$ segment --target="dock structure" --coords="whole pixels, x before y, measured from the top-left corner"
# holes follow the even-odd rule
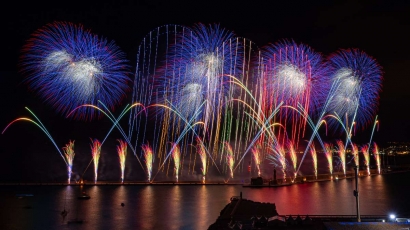
[[[401,229],[410,229],[410,218],[397,218],[394,220],[390,219],[386,216],[366,215],[361,215],[361,222],[357,222],[356,215],[278,215],[275,203],[269,203],[257,202],[242,198],[242,191],[239,196],[235,196],[231,197],[230,201],[221,211],[219,216],[215,222],[209,226],[208,230],[234,230],[232,229],[251,230],[256,229],[260,230],[279,229],[297,229],[320,230],[343,230],[347,229],[351,230],[372,229],[380,230]]]

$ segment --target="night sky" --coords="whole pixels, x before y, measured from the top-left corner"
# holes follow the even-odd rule
[[[0,17],[3,25],[1,31],[2,57],[0,73],[1,100],[0,129],[4,128],[9,122],[18,117],[31,117],[24,107],[32,109],[43,122],[61,148],[71,139],[75,139],[78,146],[89,154],[89,138],[103,138],[111,122],[103,119],[91,122],[68,120],[57,114],[23,83],[24,75],[18,72],[18,62],[21,48],[33,32],[43,26],[54,21],[64,21],[82,24],[96,34],[116,43],[127,56],[133,73],[135,69],[135,62],[139,43],[146,34],[159,26],[170,24],[189,26],[199,23],[219,23],[221,27],[234,32],[238,36],[248,38],[260,47],[285,39],[292,39],[297,42],[309,45],[317,52],[327,55],[341,48],[358,48],[375,58],[383,69],[383,85],[378,113],[381,128],[375,133],[374,140],[380,143],[391,141],[410,141],[410,89],[410,78],[409,74],[410,62],[410,4],[403,1],[251,1],[197,1],[143,1],[122,0],[98,2],[66,1],[52,4],[33,1],[26,3],[11,1],[12,7],[3,7]],[[49,140],[37,127],[25,121],[14,126],[0,137],[0,181],[23,178],[25,174],[43,172],[47,174],[56,173],[64,164]],[[113,133],[112,145],[117,144],[115,138],[120,138],[119,133]],[[81,161],[85,165],[89,162],[88,156]],[[124,101],[124,105],[129,102],[131,94]],[[363,135],[368,138],[366,131]],[[55,168],[49,166],[56,164]]]

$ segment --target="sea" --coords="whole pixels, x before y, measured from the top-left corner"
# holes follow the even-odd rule
[[[355,178],[295,184],[289,186],[256,188],[225,184],[215,185],[186,184],[174,185],[61,185],[20,185],[0,184],[0,229],[5,230],[20,229],[24,230],[37,229],[41,230],[48,229],[117,229],[206,229],[215,222],[223,208],[230,203],[230,198],[241,194],[243,198],[259,202],[275,203],[279,215],[356,215],[356,199],[353,193],[355,189]],[[387,219],[390,214],[394,214],[398,217],[410,217],[410,172],[399,172],[379,175],[360,177],[358,181],[359,201],[359,210],[361,215],[385,215]],[[87,200],[81,200],[77,198],[83,191],[91,197]],[[61,215],[65,209],[67,215]]]

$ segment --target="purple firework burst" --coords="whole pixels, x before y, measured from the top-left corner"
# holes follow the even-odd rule
[[[332,81],[336,82],[332,98],[329,103],[328,110],[331,113],[336,113],[341,117],[348,120],[350,122],[355,122],[357,128],[363,128],[372,121],[377,111],[378,105],[379,94],[382,88],[382,72],[381,68],[375,60],[364,52],[357,49],[349,49],[345,50],[341,50],[331,55],[329,60],[332,68]]]
[[[97,104],[99,100],[112,109],[120,102],[129,88],[128,84],[129,78],[129,67],[124,55],[114,43],[98,37],[87,30],[84,30],[82,25],[77,25],[65,22],[55,22],[46,25],[35,32],[23,48],[23,54],[21,57],[21,62],[23,73],[27,74],[27,81],[31,89],[37,92],[46,102],[50,104],[59,112],[66,115],[79,106],[85,104]],[[99,112],[89,107],[81,107],[72,114],[74,118],[87,120],[95,118]]]
[[[296,107],[300,105],[311,115],[317,114],[322,108],[323,103],[326,98],[326,89],[328,89],[329,82],[328,78],[329,74],[328,69],[320,53],[316,52],[310,47],[304,44],[298,44],[293,41],[288,41],[284,40],[273,45],[266,47],[264,53],[264,82],[266,91],[271,93],[264,98],[268,105],[274,105],[282,102],[286,105],[290,105]],[[289,116],[286,112],[284,115]]]

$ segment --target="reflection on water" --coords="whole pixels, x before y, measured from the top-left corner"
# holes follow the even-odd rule
[[[239,185],[178,185],[120,186],[102,185],[98,186],[90,185],[83,188],[92,198],[88,200],[78,200],[77,196],[81,193],[81,186],[0,186],[1,203],[4,204],[0,212],[0,216],[4,221],[0,221],[0,229],[148,229],[207,229],[217,218],[220,212],[229,202],[230,197],[237,196],[242,192],[243,197],[254,201],[276,203],[278,214],[285,215],[355,215],[354,179],[344,179],[327,182],[308,183],[282,187],[270,188],[245,188]],[[408,185],[401,182],[408,180],[410,173],[402,173],[389,175],[365,177],[359,179],[360,209],[362,215],[385,215],[391,212],[407,214],[409,199],[407,195]],[[81,218],[86,221],[82,224],[73,224],[67,225],[67,221],[76,218]],[[19,199],[14,195],[18,193],[32,193],[34,197],[26,197]],[[69,212],[64,223],[60,213],[65,207]]]
[[[137,209],[140,209],[140,215],[136,215],[133,217],[145,221],[141,221],[141,229],[154,229],[155,218],[154,217],[156,216],[155,211],[155,206],[158,205],[154,202],[155,200],[154,187],[152,186],[147,186],[142,189],[141,195],[141,199],[138,199],[136,206]]]

